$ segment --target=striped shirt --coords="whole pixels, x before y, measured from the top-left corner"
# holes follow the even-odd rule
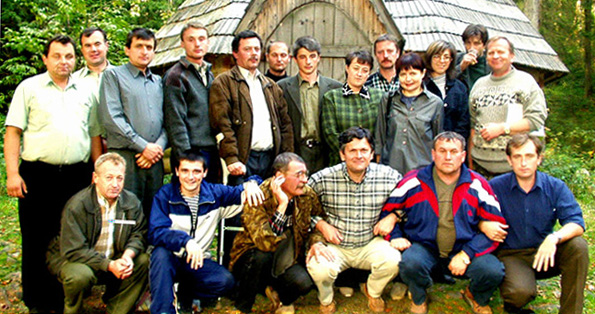
[[[364,178],[361,183],[356,183],[349,177],[345,163],[341,163],[334,166],[326,168],[312,175],[308,183],[318,195],[321,203],[328,217],[325,221],[337,228],[343,236],[340,246],[346,248],[357,248],[367,245],[374,237],[373,230],[374,226],[379,220],[380,213],[385,202],[402,177],[397,171],[387,166],[371,163],[366,170]],[[313,225],[320,221],[321,217],[312,217]]]
[[[195,232],[197,227],[198,213],[199,196],[198,194],[192,197],[186,196],[183,195],[181,191],[180,192],[180,193],[188,205],[190,209],[191,215],[191,226],[190,235],[193,239],[195,236]]]

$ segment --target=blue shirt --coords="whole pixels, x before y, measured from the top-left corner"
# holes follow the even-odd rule
[[[501,175],[491,180],[490,183],[500,203],[502,213],[509,225],[507,238],[500,248],[507,249],[537,248],[543,241],[552,231],[557,219],[563,227],[566,223],[575,223],[585,229],[582,211],[570,190],[564,182],[547,174],[537,171],[535,186],[527,193],[519,186],[514,173],[512,172]]]

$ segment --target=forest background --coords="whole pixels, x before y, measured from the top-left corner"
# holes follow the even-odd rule
[[[184,0],[3,0],[1,5],[0,68],[0,150],[0,266],[0,287],[9,287],[16,279],[20,266],[20,238],[16,206],[18,202],[6,195],[6,175],[3,151],[4,121],[15,88],[25,78],[46,71],[40,58],[44,43],[55,34],[67,34],[76,39],[83,29],[90,26],[99,26],[107,32],[110,43],[108,58],[112,64],[119,65],[127,61],[123,48],[127,32],[134,27],[141,26],[157,31]],[[593,94],[593,43],[595,39],[593,28],[593,0],[515,0],[534,23],[538,23],[540,32],[559,55],[571,73],[544,87],[550,114],[546,123],[547,131],[547,143],[546,158],[541,170],[560,178],[568,184],[581,204],[587,224],[587,230],[584,236],[590,244],[591,265],[585,297],[585,313],[595,312],[595,233],[591,227],[595,221],[595,180],[591,174],[595,174],[595,98]],[[545,281],[540,284],[540,294],[534,306],[538,313],[555,312],[559,288],[556,281]],[[0,312],[5,304],[12,306],[4,311],[14,312],[24,308],[11,293],[4,289],[0,289]],[[456,288],[445,288],[445,299],[449,297]],[[77,69],[85,61],[78,52]],[[501,314],[501,303],[496,312]],[[445,309],[446,313],[457,311]]]

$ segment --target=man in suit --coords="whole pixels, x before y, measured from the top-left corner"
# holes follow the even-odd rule
[[[320,115],[323,97],[327,91],[342,87],[341,83],[333,79],[319,75],[318,66],[320,61],[321,45],[317,40],[310,36],[304,36],[297,39],[293,46],[293,57],[299,69],[299,73],[292,77],[286,78],[278,82],[281,88],[288,107],[288,112],[293,124],[294,146],[294,151],[304,159],[310,172],[314,173],[328,165],[328,155],[326,151],[326,146],[322,142],[322,137],[320,125]]]

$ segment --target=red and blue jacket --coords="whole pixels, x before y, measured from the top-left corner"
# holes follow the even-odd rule
[[[478,228],[478,224],[481,220],[505,222],[500,210],[500,206],[494,193],[486,180],[479,174],[470,170],[463,164],[461,168],[461,174],[455,188],[452,199],[454,223],[456,232],[456,239],[451,256],[463,250],[471,259],[494,251],[498,247],[498,242],[490,241]],[[439,217],[439,208],[436,189],[432,175],[434,163],[421,169],[410,171],[392,192],[382,210],[381,218],[397,210],[403,211],[407,218],[404,222],[398,223],[388,237],[387,240],[405,237],[412,242],[416,242],[438,251],[436,239]]]

